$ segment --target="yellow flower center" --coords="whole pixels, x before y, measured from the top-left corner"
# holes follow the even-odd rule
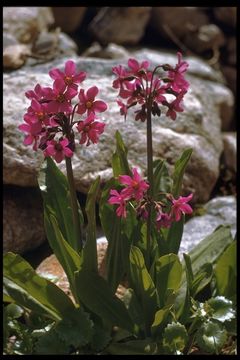
[[[67,76],[65,76],[64,81],[65,79],[65,83],[68,85],[71,85],[73,82],[72,77]]]
[[[58,102],[63,103],[65,100],[65,98],[63,94],[59,94],[56,99]]]
[[[92,102],[91,101],[87,101],[86,104],[86,106],[89,110],[92,106]]]

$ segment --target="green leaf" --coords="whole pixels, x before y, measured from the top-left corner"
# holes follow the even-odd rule
[[[109,331],[105,330],[103,327],[96,324],[94,324],[93,333],[91,344],[91,346],[95,352],[96,351],[99,352],[103,350],[107,347],[111,340],[111,337]]]
[[[173,223],[169,229],[167,231],[166,240],[167,238],[166,242],[168,245],[168,252],[171,253],[178,254],[178,253],[180,246],[183,233],[185,217],[183,214],[181,218],[178,222],[173,222]]]
[[[116,136],[116,150],[112,158],[112,165],[114,177],[118,177],[118,176],[123,174],[126,175],[131,175],[131,171],[128,164],[127,155],[127,149],[122,139],[121,135],[119,131],[116,131],[115,138]]]
[[[64,238],[59,228],[57,220],[53,214],[52,209],[47,206],[46,205],[44,213],[44,218],[45,228],[47,232],[48,238],[49,243],[55,254],[58,260],[62,266],[68,278],[71,290],[76,300],[76,296],[74,280],[74,272],[79,270],[82,262],[82,258],[78,254]]]
[[[137,323],[138,328],[136,328],[137,333],[138,332],[140,327],[142,331],[144,328],[144,315],[142,311],[141,306],[137,298],[133,289],[129,288],[128,288],[125,293],[123,299],[123,301],[126,307],[131,318],[136,325]]]
[[[11,297],[21,306],[28,308],[41,314],[49,316],[54,319],[58,320],[62,318],[67,311],[74,309],[74,305],[68,296],[59,288],[54,284],[36,274],[32,267],[20,256],[9,252],[4,255],[3,264],[4,285],[5,285]]]
[[[47,205],[52,208],[55,214],[61,232],[68,243],[72,246],[75,251],[80,251],[80,243],[78,244],[75,243],[75,235],[72,214],[70,195],[69,187],[67,179],[64,174],[60,171],[54,161],[49,157],[43,162],[43,163],[39,173],[38,182],[42,195],[44,203],[44,209]],[[79,205],[78,209],[79,213],[80,223],[83,224],[83,216]]]
[[[93,323],[89,318],[89,314],[83,311],[81,307],[70,312],[56,325],[55,330],[59,338],[69,346],[71,345],[77,348],[83,346],[87,345],[90,341],[93,333]]]
[[[157,199],[158,197],[159,192],[164,192],[168,193],[171,192],[172,184],[172,180],[170,176],[169,175],[165,160],[161,160],[157,159],[159,160],[155,160],[153,164],[154,168],[154,189],[153,194],[154,192],[154,198]]]
[[[236,272],[237,267],[236,262],[236,241],[233,241],[227,248],[217,261],[214,271],[216,279],[217,290],[219,295],[223,295],[231,299],[236,295],[236,283],[237,285]]]
[[[173,305],[168,305],[164,307],[156,312],[155,315],[154,321],[151,327],[151,330],[152,336],[161,338],[162,334],[163,328],[165,324],[171,309],[172,309]]]
[[[191,259],[193,272],[195,275],[199,269],[206,263],[215,264],[219,257],[224,252],[226,248],[233,240],[229,226],[220,226],[215,229],[215,231],[206,237],[188,253]]]
[[[134,340],[126,342],[121,343],[117,343],[109,344],[111,345],[107,348],[107,352],[112,355],[153,355],[157,353],[158,348],[157,344],[150,339],[145,339],[143,340]]]
[[[24,311],[22,307],[21,307],[16,304],[13,304],[13,303],[6,306],[6,315],[10,318],[15,319],[19,318],[23,315]]]
[[[70,350],[70,346],[63,341],[62,340],[58,335],[58,334],[54,328],[51,329],[51,330],[47,332],[39,338],[35,348],[35,353],[37,354],[50,355],[62,355],[69,354]]]
[[[141,305],[143,313],[145,320],[146,327],[150,329],[150,327],[154,319],[154,316],[158,306],[158,301],[159,303],[157,292],[151,277],[146,268],[143,256],[139,248],[135,247],[136,246],[131,246],[130,253],[130,276],[131,280],[130,284],[132,288],[133,288],[138,300]]]
[[[163,347],[165,351],[169,354],[180,355],[185,347],[187,343],[188,339],[188,335],[185,326],[181,324],[178,322],[173,322],[170,324],[168,324],[164,331],[163,336]]]
[[[93,184],[92,184],[88,193],[86,205],[86,211],[88,222],[86,234],[87,236],[86,243],[83,249],[83,262],[82,266],[89,270],[89,271],[93,271],[98,272],[97,256],[96,233],[96,216],[95,205],[96,199],[99,189],[100,181],[100,177],[98,177]]]
[[[118,183],[112,178],[106,185],[102,193],[100,204],[100,217],[102,226],[105,234],[108,241],[108,245],[106,263],[107,280],[114,294],[123,276],[128,270],[128,262],[130,247],[130,242],[129,237],[131,237],[132,228],[135,226],[133,217],[131,209],[129,212],[129,215],[127,221],[116,216],[115,208],[111,205],[108,204],[109,193],[110,189],[116,188]]]
[[[194,277],[194,280],[192,284],[191,295],[193,298],[201,291],[211,282],[213,273],[213,268],[212,264],[208,263],[205,263],[196,274]]]
[[[198,331],[196,336],[196,340],[198,345],[201,349],[201,350],[205,351],[209,353],[214,353],[219,354],[217,353],[221,350],[225,343],[227,339],[227,335],[226,331],[222,326],[221,324],[216,322],[210,321],[204,323]]]
[[[193,150],[190,148],[185,150],[184,150],[180,158],[175,162],[173,176],[173,182],[172,193],[175,198],[179,196],[181,194],[181,190],[184,172],[185,172],[185,169],[190,158]]]
[[[181,305],[180,309],[178,310],[177,317],[182,324],[185,324],[188,320],[191,314],[190,312],[191,306],[191,296],[193,279],[194,279],[192,268],[191,260],[190,256],[184,253],[183,254],[183,255],[185,263],[186,281],[187,281],[186,288],[186,292],[184,301]]]
[[[123,302],[114,295],[106,281],[100,276],[93,272],[89,272],[84,269],[82,269],[74,274],[75,276],[77,287],[78,296],[81,302],[89,309],[111,325],[116,325],[121,327],[126,330],[133,331],[133,324],[128,312],[123,303]]]
[[[232,320],[235,316],[235,312],[233,308],[233,302],[229,300],[222,296],[218,296],[208,300],[206,303],[211,307],[211,315],[212,319],[219,320],[217,321],[223,322]]]
[[[161,257],[156,261],[156,285],[159,297],[160,307],[162,307],[165,305],[167,289],[171,289],[177,291],[179,287],[181,282],[182,272],[182,266],[180,261],[177,255],[173,254],[169,254]]]

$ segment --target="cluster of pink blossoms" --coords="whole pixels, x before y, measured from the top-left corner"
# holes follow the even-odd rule
[[[166,203],[158,201],[158,202],[149,199],[146,193],[149,187],[149,184],[141,178],[136,168],[132,168],[132,176],[124,175],[119,175],[119,183],[125,187],[120,192],[114,189],[110,189],[110,196],[108,203],[112,205],[119,205],[116,209],[116,213],[118,217],[127,218],[127,206],[130,201],[135,204],[137,216],[145,220],[148,218],[149,213],[148,206],[152,202],[156,217],[156,226],[158,230],[162,227],[169,228],[173,221],[180,221],[182,214],[192,214],[192,208],[188,203],[192,198],[192,194],[186,197],[180,196],[177,200],[170,194],[166,194],[166,198],[170,203],[170,209],[167,213],[162,210],[166,207]]]
[[[140,105],[141,108],[135,111],[135,120],[141,120],[143,123],[147,118],[147,108],[150,107],[151,114],[160,116],[161,112],[160,105],[166,106],[168,109],[165,115],[174,120],[176,119],[176,112],[183,112],[183,97],[187,92],[189,84],[184,77],[184,75],[188,67],[188,63],[182,60],[182,55],[178,51],[178,62],[174,68],[168,64],[158,65],[152,72],[148,69],[150,65],[148,61],[144,61],[140,63],[134,59],[129,59],[128,64],[129,70],[120,65],[113,68],[113,73],[118,76],[113,82],[113,88],[120,90],[118,96],[126,100],[125,104],[120,98],[117,102],[120,107],[120,114],[126,117],[128,109],[136,105]],[[166,76],[161,79],[157,73],[159,68],[167,72]],[[166,94],[170,94],[175,96],[175,99],[170,102],[166,99]]]
[[[33,90],[27,91],[25,94],[27,98],[31,100],[31,104],[24,116],[24,123],[19,126],[20,130],[26,133],[24,141],[24,145],[32,145],[35,152],[39,147],[43,152],[45,157],[51,156],[59,163],[66,157],[72,157],[75,149],[75,134],[74,129],[80,134],[80,144],[90,145],[90,143],[96,144],[104,130],[105,124],[101,122],[97,121],[96,113],[104,112],[107,108],[106,103],[100,100],[95,99],[99,91],[96,85],[86,91],[83,89],[78,90],[78,86],[86,77],[86,72],[76,72],[76,64],[70,60],[66,62],[64,72],[58,69],[53,69],[48,73],[53,80],[53,87],[43,87],[38,83]],[[74,121],[74,116],[75,112],[81,116],[85,115],[86,118]],[[73,106],[72,101],[78,95],[77,103]]]

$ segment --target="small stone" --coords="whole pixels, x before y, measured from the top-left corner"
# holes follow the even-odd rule
[[[109,43],[106,47],[102,47],[98,42],[94,42],[91,46],[82,53],[81,56],[89,57],[93,57],[109,59],[114,59],[123,58],[129,56],[129,52],[123,47],[119,45],[111,43]]]
[[[227,84],[231,90],[232,90],[234,94],[236,94],[237,86],[237,71],[236,67],[232,66],[222,66],[221,68],[222,72],[226,79],[227,83]]]
[[[214,14],[217,20],[234,28],[236,28],[237,20],[237,7],[234,7],[231,6],[227,7],[215,7],[214,10]]]
[[[17,69],[24,65],[28,56],[31,55],[31,51],[27,45],[21,44],[18,44],[14,45],[8,46],[4,49],[3,54],[3,64],[4,68],[9,69]]]
[[[5,30],[3,33],[3,51],[6,47],[10,46],[19,44],[19,43],[15,36],[6,32]]]
[[[187,33],[184,39],[184,44],[188,47],[193,50],[197,53],[201,53],[207,51],[207,50],[211,50],[215,51],[221,47],[225,44],[225,38],[224,34],[220,28],[214,24],[207,24],[199,27],[196,32],[191,32]]]

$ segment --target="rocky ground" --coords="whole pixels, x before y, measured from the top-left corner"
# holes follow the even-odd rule
[[[231,224],[233,233],[236,225],[236,138],[235,115],[236,67],[236,7],[220,8],[167,8],[135,7],[121,8],[55,8],[32,7],[28,8],[4,8],[3,25],[3,63],[4,67],[3,82],[4,95],[3,108],[3,167],[4,189],[4,251],[14,251],[30,258],[35,265],[41,261],[27,252],[38,248],[37,253],[41,255],[41,243],[43,250],[41,259],[50,254],[44,232],[41,196],[37,187],[37,175],[43,156],[22,145],[23,137],[17,128],[29,103],[23,94],[38,82],[44,85],[49,84],[48,71],[54,67],[63,67],[64,62],[70,58],[76,62],[78,69],[89,73],[83,85],[87,87],[97,84],[100,89],[102,99],[108,103],[109,107],[103,119],[106,123],[106,130],[99,144],[77,152],[73,159],[74,174],[79,197],[83,201],[90,184],[97,175],[101,176],[102,184],[111,177],[111,156],[115,148],[114,133],[119,129],[129,150],[129,159],[132,166],[138,166],[142,172],[146,169],[145,143],[145,127],[129,117],[126,122],[120,117],[115,92],[111,87],[113,76],[110,68],[117,64],[125,64],[130,56],[142,60],[149,60],[153,66],[163,62],[175,64],[177,51],[181,50],[189,64],[187,79],[190,83],[190,91],[186,96],[185,111],[179,115],[175,122],[162,115],[160,119],[153,119],[153,142],[155,158],[165,157],[170,171],[175,160],[186,147],[193,147],[193,154],[184,178],[183,194],[194,192],[194,208],[202,208],[204,215],[191,218],[186,224],[182,245],[182,251],[187,251],[198,241],[212,231],[219,224]]]

